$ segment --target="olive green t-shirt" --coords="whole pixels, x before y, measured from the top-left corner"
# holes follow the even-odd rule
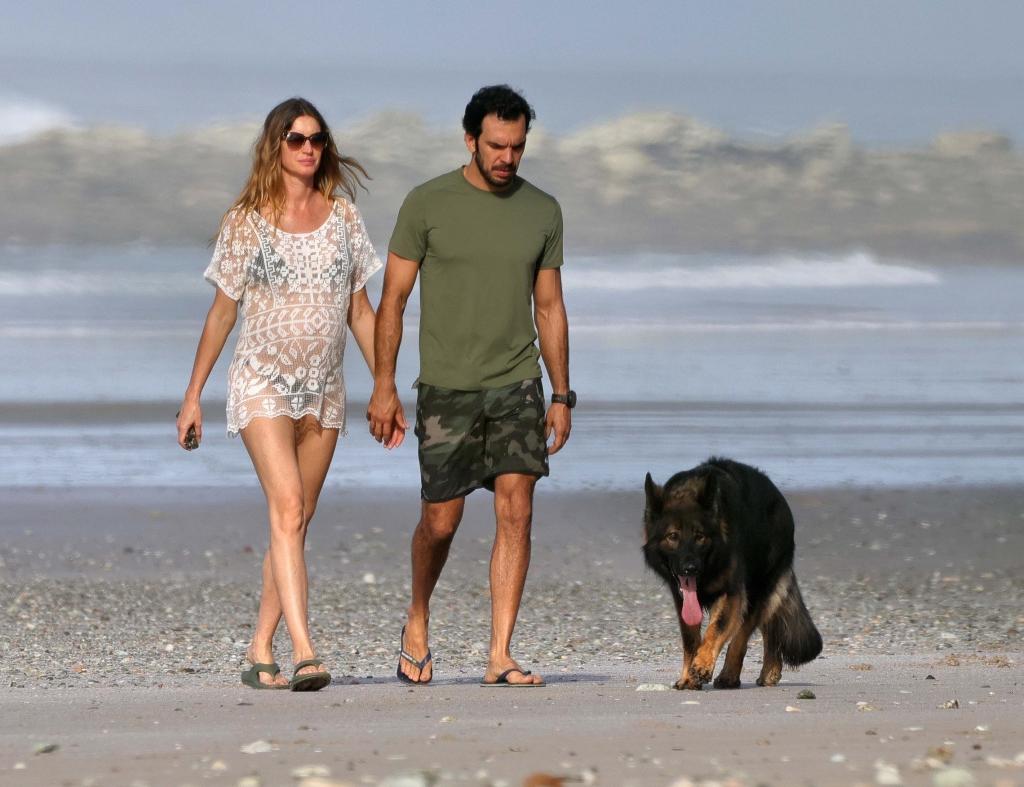
[[[535,276],[540,268],[558,268],[563,262],[561,209],[555,199],[519,177],[503,192],[486,192],[468,183],[460,168],[420,185],[409,193],[401,207],[388,250],[403,258],[420,262],[420,382],[456,390],[479,390],[500,387],[540,376],[532,303]]]

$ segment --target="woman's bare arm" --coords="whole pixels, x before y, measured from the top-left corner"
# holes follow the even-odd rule
[[[197,440],[202,441],[202,417],[200,403],[201,393],[231,331],[237,318],[237,303],[218,288],[206,318],[202,333],[198,344],[191,377],[187,387],[177,420],[178,442],[181,447],[185,448],[186,435],[190,427],[194,426]]]

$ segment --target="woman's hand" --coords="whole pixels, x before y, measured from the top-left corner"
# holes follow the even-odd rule
[[[201,408],[197,400],[184,399],[177,417],[177,437],[179,446],[188,451],[197,448],[202,439],[202,417]],[[188,431],[194,427],[194,436],[195,442],[190,444]]]

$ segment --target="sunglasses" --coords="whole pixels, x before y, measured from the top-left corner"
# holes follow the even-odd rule
[[[322,150],[330,137],[324,130],[307,136],[295,131],[287,131],[281,136],[284,141],[291,150],[300,150],[308,140],[314,150]]]

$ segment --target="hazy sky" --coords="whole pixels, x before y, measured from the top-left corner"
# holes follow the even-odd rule
[[[204,61],[248,63],[267,60],[464,67],[475,62],[529,63],[543,67],[671,68],[804,70],[815,69],[853,73],[1000,75],[1024,73],[1024,50],[1019,41],[1024,24],[1024,3],[1007,0],[855,0],[845,1],[749,0],[626,0],[622,2],[567,0],[523,0],[515,3],[480,0],[390,0],[267,2],[252,0],[102,0],[43,4],[3,0],[0,52],[16,58],[54,57],[142,62]]]
[[[536,105],[540,124],[560,132],[638,111],[663,109],[694,117],[740,135],[788,135],[822,123],[846,122],[855,138],[869,144],[916,144],[946,130],[985,128],[1024,138],[1024,49],[1018,40],[1024,27],[1024,2],[928,0],[622,0],[530,0],[496,3],[485,0],[380,0],[262,3],[255,0],[99,0],[45,4],[0,0],[0,144],[55,123],[136,125],[162,132],[259,117],[286,95],[305,94],[338,120],[358,119],[382,110],[414,111],[429,122],[456,127],[467,97],[482,84],[505,81],[523,90]]]

